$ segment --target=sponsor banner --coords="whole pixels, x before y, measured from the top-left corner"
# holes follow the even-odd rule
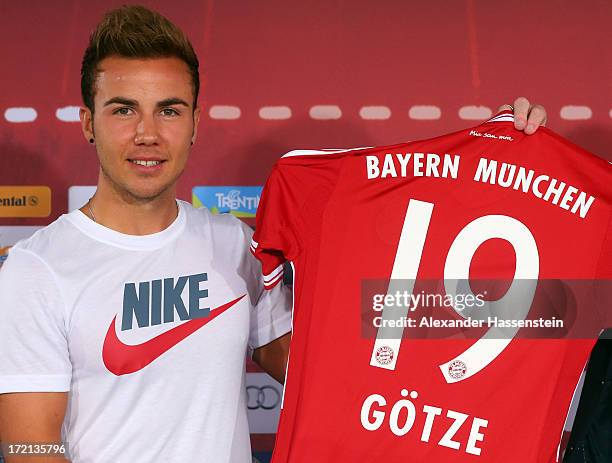
[[[47,186],[0,186],[0,217],[5,218],[24,218],[47,217],[51,214],[51,189]]]
[[[249,428],[251,433],[256,434],[272,434],[277,431],[280,409],[283,393],[283,386],[265,373],[247,373],[246,382],[247,386],[246,388]]]
[[[17,242],[21,240],[29,237],[38,230],[44,227],[36,226],[0,226],[0,267],[6,259],[8,255],[9,248]]]
[[[192,189],[192,202],[195,207],[207,207],[212,213],[229,213],[237,217],[244,218],[254,218],[260,199],[263,186],[199,186]]]
[[[95,194],[96,190],[96,186],[71,186],[68,190],[68,212],[71,212],[84,206],[91,197]]]

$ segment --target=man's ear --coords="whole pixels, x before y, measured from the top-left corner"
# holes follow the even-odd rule
[[[79,110],[79,116],[81,124],[82,131],[85,138],[89,143],[94,143],[95,140],[93,128],[93,115],[90,109],[82,105]]]

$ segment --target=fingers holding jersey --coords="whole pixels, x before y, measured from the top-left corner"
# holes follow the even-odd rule
[[[542,106],[537,104],[535,105],[531,105],[529,111],[527,121],[527,125],[525,129],[525,133],[529,135],[534,133],[540,126],[545,126],[547,119],[547,114],[545,108]]]
[[[514,101],[513,106],[509,105],[502,105],[499,110],[514,110],[515,128],[518,130],[524,130],[525,133],[529,135],[535,133],[538,128],[545,125],[547,120],[547,114],[545,109],[542,105],[536,104],[531,104],[527,98],[523,97],[519,97]]]
[[[527,125],[527,118],[529,111],[530,106],[530,102],[524,97],[518,97],[513,104],[514,110],[515,128],[518,130],[524,130]]]

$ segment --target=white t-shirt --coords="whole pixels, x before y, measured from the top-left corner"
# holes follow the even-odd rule
[[[0,273],[0,392],[70,392],[62,433],[73,463],[100,462],[125,463],[152,462],[191,462],[239,463],[251,461],[245,390],[245,359],[247,350],[260,347],[290,331],[291,297],[287,290],[265,291],[259,263],[249,253],[251,229],[230,215],[213,215],[179,200],[179,216],[165,231],[145,236],[129,236],[100,226],[78,210],[63,216],[10,250],[9,256]]]

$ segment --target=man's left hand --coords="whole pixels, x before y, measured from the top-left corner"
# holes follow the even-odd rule
[[[514,114],[514,125],[517,130],[523,130],[528,135],[532,134],[541,126],[545,126],[547,121],[547,113],[544,107],[538,104],[531,104],[527,98],[523,97],[518,97],[514,102],[512,106],[507,104],[501,106],[497,111],[508,110],[513,110]]]

